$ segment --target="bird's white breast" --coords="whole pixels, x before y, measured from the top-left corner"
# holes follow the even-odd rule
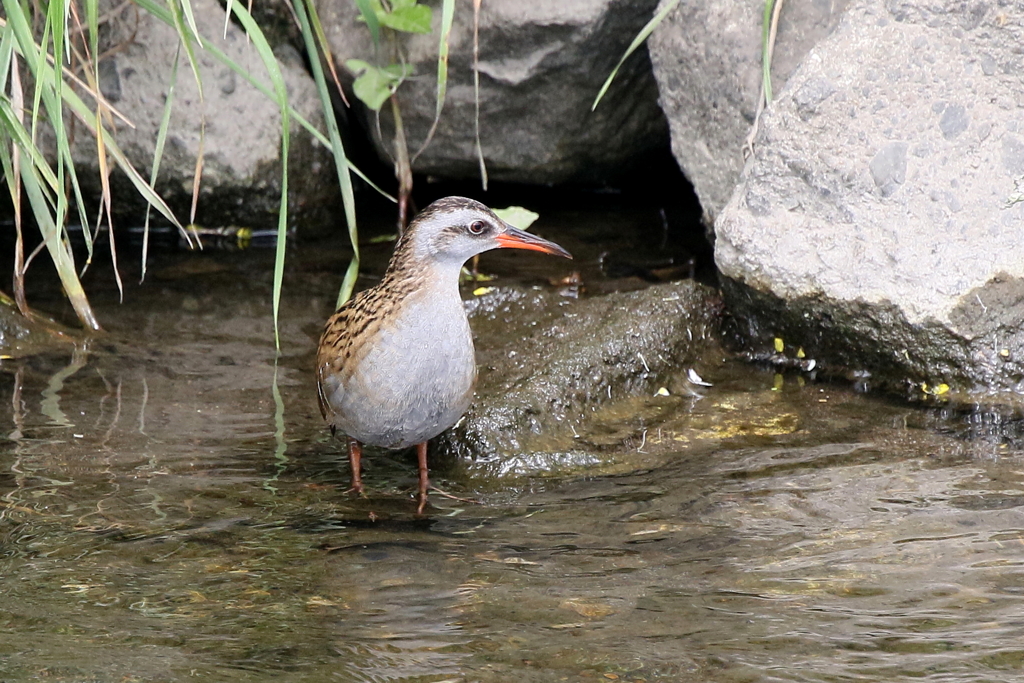
[[[379,333],[359,360],[347,380],[337,386],[328,398],[336,414],[336,425],[346,433],[362,442],[389,448],[402,448],[426,441],[453,425],[468,408],[476,375],[475,354],[469,325],[457,289],[453,292],[438,287],[421,290],[410,295],[381,326]]]

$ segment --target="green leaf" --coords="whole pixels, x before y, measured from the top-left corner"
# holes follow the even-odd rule
[[[353,90],[356,96],[368,107],[374,111],[378,111],[388,99],[397,85],[412,73],[412,65],[392,65],[382,68],[376,67],[358,59],[351,59],[346,62],[346,66],[355,73],[360,74],[353,84]]]
[[[350,59],[346,61],[346,67],[355,74],[358,75],[367,70],[374,67],[364,60],[356,59]]]
[[[526,230],[539,218],[539,214],[519,206],[512,206],[502,209],[494,209],[494,213],[502,220],[519,229]]]
[[[381,24],[397,31],[412,33],[427,34],[431,33],[432,12],[431,8],[424,5],[415,4],[399,7],[397,2],[391,13],[384,12],[377,16]]]

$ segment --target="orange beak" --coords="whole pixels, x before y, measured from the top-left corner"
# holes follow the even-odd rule
[[[499,248],[514,248],[539,251],[545,253],[572,259],[571,254],[563,248],[558,245],[506,224],[506,229],[496,237]]]

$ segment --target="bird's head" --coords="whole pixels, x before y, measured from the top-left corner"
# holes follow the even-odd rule
[[[554,243],[540,238],[518,229],[505,222],[486,206],[472,199],[451,196],[435,201],[418,214],[408,227],[396,252],[407,250],[409,255],[419,261],[459,269],[469,258],[486,251],[499,248],[514,248],[532,250],[572,258],[566,250]]]

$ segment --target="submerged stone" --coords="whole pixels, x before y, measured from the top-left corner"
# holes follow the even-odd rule
[[[474,474],[504,476],[574,471],[594,466],[600,459],[594,455],[596,445],[578,440],[598,410],[611,402],[635,396],[653,396],[663,388],[673,394],[685,380],[686,372],[705,357],[717,358],[721,303],[714,289],[689,281],[652,286],[644,290],[571,301],[547,290],[500,289],[470,302],[471,322],[477,341],[480,374],[474,402],[466,416],[441,438],[442,450]]]

